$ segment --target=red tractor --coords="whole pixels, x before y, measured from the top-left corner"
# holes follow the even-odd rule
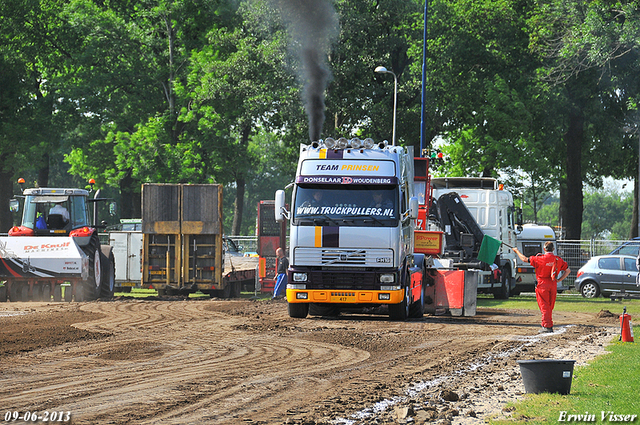
[[[71,301],[73,296],[78,301],[112,297],[115,280],[114,258],[111,246],[102,246],[99,240],[94,207],[94,224],[90,223],[88,204],[106,200],[99,197],[99,190],[92,199],[88,190],[67,188],[32,188],[23,190],[23,211],[21,225],[11,228],[7,237],[0,238],[0,279],[5,282],[0,288],[0,301],[50,301],[52,296],[55,301]],[[19,212],[20,202],[16,199],[11,201],[12,212]]]

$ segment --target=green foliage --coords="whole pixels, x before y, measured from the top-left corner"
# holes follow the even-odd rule
[[[122,194],[123,216],[139,215],[139,187],[144,182],[224,183],[226,232],[253,233],[255,204],[260,199],[268,199],[293,178],[299,143],[308,141],[308,126],[303,107],[296,42],[286,31],[275,0],[206,1],[92,0],[51,1],[0,0],[0,51],[0,186],[9,187],[17,172],[33,181],[47,178],[50,162],[53,181],[72,181],[60,159],[63,155],[77,184],[94,177],[100,186]],[[580,193],[583,181],[596,186],[603,176],[628,177],[637,175],[637,133],[623,132],[624,126],[633,127],[637,122],[640,12],[634,2],[624,1],[435,0],[429,3],[425,120],[429,144],[442,140],[449,162],[438,171],[447,175],[508,175],[507,184],[525,202],[525,216],[539,222],[558,222],[558,207],[546,204],[549,194],[559,190],[565,200],[563,218],[582,217]],[[327,58],[332,77],[326,90],[326,118],[322,136],[355,136],[391,139],[393,111],[393,81],[390,75],[375,74],[375,66],[384,65],[398,76],[397,138],[400,144],[419,146],[423,1],[338,0],[333,2],[339,18],[340,30]],[[621,218],[613,199],[601,199],[611,211],[612,225],[597,224],[603,214],[591,209],[590,194],[585,199],[585,233],[620,235],[629,218]]]

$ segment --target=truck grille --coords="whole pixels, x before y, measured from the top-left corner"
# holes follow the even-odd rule
[[[379,284],[376,285],[376,273],[372,272],[346,271],[341,271],[331,272],[326,270],[321,272],[319,271],[309,273],[309,283],[307,287],[309,289],[379,289]]]
[[[320,248],[297,248],[295,251],[295,264],[298,266],[335,266],[370,267],[393,267],[393,251],[389,249],[342,249]]]

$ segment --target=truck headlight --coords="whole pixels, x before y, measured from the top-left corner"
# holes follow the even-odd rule
[[[306,282],[308,279],[307,273],[293,273],[293,281],[298,282]]]
[[[296,293],[296,299],[304,299],[304,300],[308,299],[308,293],[304,292],[300,292]]]
[[[390,294],[388,293],[379,293],[378,296],[378,300],[390,300]]]
[[[379,278],[380,283],[391,283],[395,282],[395,275],[393,274],[381,274]]]
[[[287,289],[298,290],[304,290],[306,289],[306,285],[304,284],[288,284],[287,287]]]

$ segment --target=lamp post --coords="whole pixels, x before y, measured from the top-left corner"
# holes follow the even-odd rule
[[[392,141],[392,145],[395,146],[396,135],[396,120],[397,98],[397,78],[395,73],[386,69],[384,66],[378,66],[375,70],[376,73],[387,73],[393,75],[394,81],[394,94],[393,117],[393,124]]]
[[[626,126],[622,128],[624,132],[630,134],[637,132],[639,136],[638,155],[639,153],[638,164],[638,174],[636,178],[637,180],[635,186],[634,192],[638,198],[638,204],[633,207],[637,209],[636,217],[638,218],[637,227],[638,237],[640,237],[640,127],[636,126],[637,127]]]

